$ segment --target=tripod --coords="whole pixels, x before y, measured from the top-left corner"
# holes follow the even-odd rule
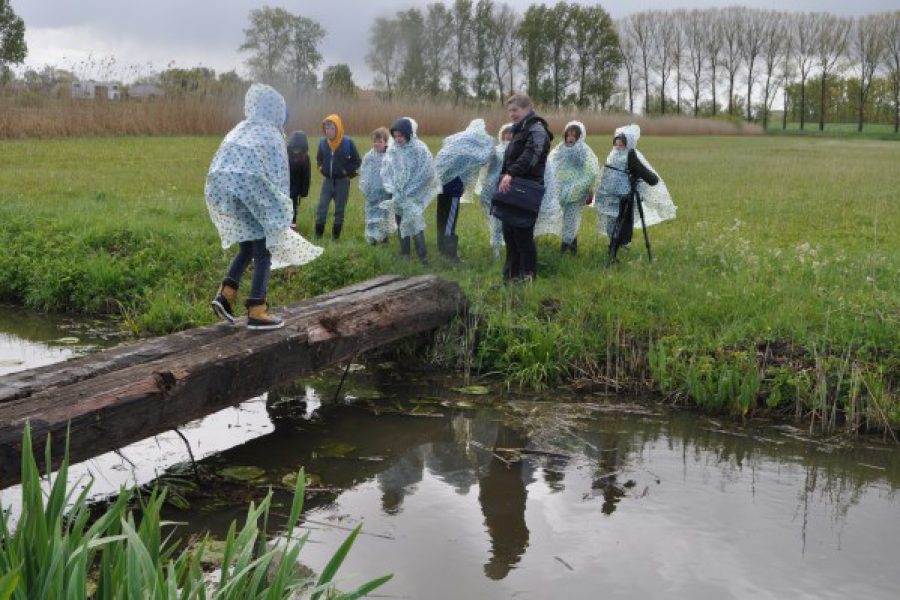
[[[619,213],[616,219],[609,247],[608,265],[618,261],[617,256],[618,248],[631,242],[631,230],[633,230],[633,216],[635,204],[637,206],[642,230],[649,261],[652,262],[652,252],[646,225],[641,195],[637,188],[637,179],[631,176],[630,180],[631,188],[628,194],[620,200]]]

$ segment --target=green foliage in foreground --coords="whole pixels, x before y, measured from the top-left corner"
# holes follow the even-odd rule
[[[154,491],[147,498],[123,489],[102,515],[92,515],[86,500],[90,487],[86,486],[76,498],[68,483],[68,454],[55,477],[51,479],[49,439],[46,449],[47,479],[43,481],[33,455],[30,428],[25,428],[22,447],[22,497],[18,523],[13,527],[0,506],[0,599],[105,599],[114,600],[263,599],[322,598],[352,600],[360,598],[389,580],[390,575],[372,581],[349,593],[336,593],[332,581],[362,526],[355,528],[315,581],[298,570],[297,560],[308,536],[295,537],[304,497],[305,475],[299,472],[285,537],[269,540],[266,529],[272,500],[271,491],[258,505],[251,503],[242,527],[232,522],[225,540],[222,562],[214,572],[206,572],[208,539],[180,551],[168,537],[175,524],[159,520],[166,493]]]
[[[644,138],[640,146],[665,179],[679,207],[678,220],[650,229],[655,261],[648,263],[638,237],[617,268],[603,268],[606,239],[598,234],[593,210],[585,210],[577,257],[560,257],[555,238],[540,241],[540,277],[532,286],[501,286],[480,207],[468,205],[461,210],[460,235],[465,262],[459,269],[435,257],[432,211],[427,235],[432,253],[432,270],[461,283],[472,302],[472,312],[438,339],[436,354],[442,363],[503,376],[511,386],[542,387],[585,378],[609,388],[653,389],[706,408],[741,415],[764,409],[789,411],[827,427],[900,426],[900,285],[900,201],[900,145],[886,142],[803,138],[689,138]],[[158,334],[213,321],[207,304],[232,254],[221,249],[203,201],[203,181],[218,138],[125,138],[76,140],[0,142],[0,241],[8,251],[0,254],[0,300],[46,310],[121,312],[136,334]],[[369,248],[362,239],[362,200],[354,185],[342,240],[327,245],[323,257],[301,270],[275,273],[270,297],[275,307],[383,273],[416,274],[423,268],[395,257],[396,248]],[[303,202],[299,228],[310,235],[320,181],[313,179],[313,197]],[[601,160],[607,155],[608,139],[590,139]]]

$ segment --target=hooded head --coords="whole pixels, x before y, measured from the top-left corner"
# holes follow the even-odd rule
[[[504,139],[504,136],[507,135],[511,138],[513,133],[513,123],[508,123],[503,125],[500,129],[498,133],[498,140],[501,144],[509,141],[509,139]]]
[[[326,142],[333,153],[341,144],[344,136],[344,127],[341,118],[336,114],[331,114],[322,121],[322,125],[323,135],[325,132],[325,127],[327,123],[333,124],[336,130],[336,134],[333,139],[329,139],[326,134]]]
[[[247,120],[267,122],[280,129],[284,127],[287,115],[285,99],[273,88],[264,84],[255,83],[250,86],[245,96],[245,116]]]
[[[640,127],[636,124],[631,124],[616,129],[615,131],[613,141],[617,138],[624,138],[627,151],[636,149],[637,142],[640,137]]]
[[[396,120],[393,124],[390,129],[391,136],[394,136],[395,132],[399,132],[405,137],[407,142],[411,141],[415,136],[416,125],[414,120],[408,117],[403,117]]]
[[[563,140],[565,144],[570,130],[574,130],[576,133],[576,138],[575,143],[582,141],[586,142],[586,128],[582,122],[576,121],[571,121],[565,125]]]
[[[288,151],[297,151],[307,153],[308,151],[308,139],[306,134],[303,130],[299,130],[292,133],[287,144]]]

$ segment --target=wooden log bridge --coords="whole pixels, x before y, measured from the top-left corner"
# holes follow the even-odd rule
[[[61,363],[0,377],[0,488],[17,483],[20,477],[21,437],[26,423],[30,421],[35,449],[40,465],[47,433],[52,435],[53,460],[62,458],[67,427],[71,428],[70,457],[73,463],[102,454],[231,406],[309,373],[350,359],[359,353],[442,326],[464,307],[465,299],[458,285],[433,276],[407,278],[384,276],[319,296],[278,311],[285,320],[285,328],[263,332],[246,330],[243,318],[233,325],[223,323],[129,344]]]

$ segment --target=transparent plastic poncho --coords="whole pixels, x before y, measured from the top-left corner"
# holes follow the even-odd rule
[[[439,193],[441,186],[437,176],[432,155],[426,144],[416,136],[417,123],[409,118],[413,125],[413,138],[403,144],[398,144],[392,139],[389,144],[382,166],[381,173],[385,189],[393,197],[381,204],[382,208],[393,211],[401,220],[399,227],[401,237],[412,237],[425,229],[424,212],[434,197]]]
[[[494,140],[487,132],[484,119],[474,119],[464,131],[448,136],[443,140],[442,145],[435,158],[435,168],[441,185],[445,185],[457,177],[462,180],[465,190],[462,201],[471,203],[473,195],[473,184],[477,178],[480,170],[491,158],[494,152]]]
[[[267,85],[253,84],[245,95],[245,119],[227,134],[213,158],[206,180],[205,193],[209,214],[220,236],[223,249],[243,241],[263,239],[272,255],[271,268],[276,269],[292,265],[301,265],[316,259],[323,250],[309,242],[290,228],[293,212],[289,191],[289,175],[287,151],[283,130],[286,114],[285,101],[279,93]]]
[[[363,158],[360,170],[359,187],[364,196],[365,202],[365,237],[368,242],[379,242],[387,239],[396,228],[395,218],[391,210],[382,208],[382,204],[389,199],[389,195],[384,186],[381,170],[387,152],[378,152],[372,148]]]
[[[502,233],[502,223],[491,214],[491,203],[499,184],[504,157],[509,142],[505,142],[502,138],[505,131],[511,128],[513,124],[506,124],[500,130],[497,137],[499,143],[495,147],[492,155],[485,166],[481,170],[473,191],[479,198],[479,203],[487,220],[491,246],[496,249],[504,245]]]
[[[609,221],[617,218],[619,210],[619,197],[630,192],[630,181],[627,172],[627,159],[628,151],[634,149],[638,158],[647,169],[658,175],[648,161],[635,146],[640,137],[640,129],[638,125],[632,124],[616,129],[614,136],[624,135],[626,142],[626,148],[622,150],[612,149],[607,157],[605,165],[601,168],[599,185],[595,194],[594,206],[598,213],[598,227],[600,232],[607,235]],[[652,187],[642,180],[638,180],[636,189],[641,197],[645,223],[648,227],[675,218],[677,208],[662,177],[656,185]],[[641,221],[637,205],[635,205],[634,220],[634,228],[641,228]]]
[[[596,155],[586,143],[586,128],[581,122],[573,121],[566,124],[564,132],[575,126],[580,132],[578,140],[571,146],[566,145],[565,139],[553,149],[548,157],[545,175],[546,197],[545,202],[548,207],[560,207],[560,212],[552,214],[558,221],[548,223],[558,227],[563,241],[572,242],[577,235],[581,222],[582,210],[597,185],[600,169],[599,162]]]

